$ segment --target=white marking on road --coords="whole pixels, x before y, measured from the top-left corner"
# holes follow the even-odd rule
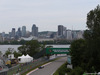
[[[25,75],[29,75],[33,72],[37,71],[39,69],[37,68],[35,69]]]
[[[55,71],[51,74],[52,75],[56,72]]]
[[[50,62],[43,65],[44,66],[51,64],[53,62]]]

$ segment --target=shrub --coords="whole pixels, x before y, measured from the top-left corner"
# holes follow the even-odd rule
[[[82,75],[84,72],[82,68],[81,67],[77,67],[75,68],[69,73],[67,74],[70,75]]]

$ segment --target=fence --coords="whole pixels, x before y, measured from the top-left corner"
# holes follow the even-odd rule
[[[0,70],[0,75],[7,75],[7,73],[8,69],[6,68],[5,70],[4,68],[1,72]]]
[[[8,75],[10,75],[19,74],[17,73],[21,74],[26,73],[24,72],[31,70],[29,69],[35,68],[35,67],[48,61],[48,60],[45,59],[45,58],[41,58],[37,60],[35,60],[32,62],[21,64],[9,69],[8,73],[6,74]]]
[[[82,75],[100,75],[99,73],[85,73]]]

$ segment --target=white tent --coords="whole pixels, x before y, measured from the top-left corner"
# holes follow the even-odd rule
[[[29,62],[33,61],[33,58],[31,57],[27,54],[26,56],[27,60],[27,62]]]
[[[24,55],[23,55],[19,57],[18,56],[19,62],[20,63],[24,63],[33,61],[33,58],[31,57],[27,54],[26,56]]]

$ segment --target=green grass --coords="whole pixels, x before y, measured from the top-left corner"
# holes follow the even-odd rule
[[[15,72],[16,74],[16,72],[18,69],[20,65],[12,69],[10,69],[7,73],[7,75],[13,75]]]
[[[66,75],[64,74],[71,71],[71,69],[67,68],[67,62],[64,63],[64,64],[59,67],[53,75]]]

